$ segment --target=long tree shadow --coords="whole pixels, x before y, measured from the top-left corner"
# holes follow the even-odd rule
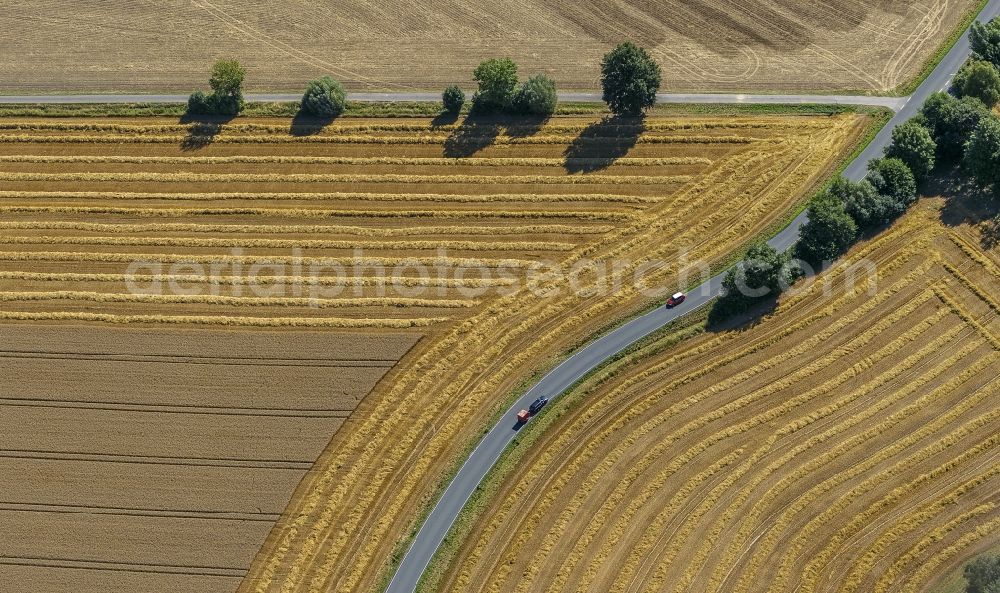
[[[587,126],[564,151],[564,167],[568,173],[588,173],[609,167],[620,158],[624,157],[637,143],[645,128],[645,117],[613,115]]]
[[[292,119],[289,130],[290,135],[298,137],[312,136],[320,133],[331,123],[337,119],[337,116],[324,117],[320,117],[304,113],[301,108]]]
[[[185,115],[180,118],[179,122],[183,124],[189,124],[187,135],[181,142],[181,149],[185,151],[201,149],[211,144],[223,129],[225,125],[234,119],[235,115]]]
[[[524,115],[511,120],[505,129],[507,135],[514,138],[525,138],[537,134],[544,126],[549,121],[550,117],[546,115]]]
[[[493,144],[500,133],[503,121],[501,117],[475,115],[469,114],[444,142],[443,152],[446,157],[458,158],[471,156]]]
[[[936,175],[928,181],[923,189],[925,195],[946,197],[945,203],[940,212],[940,218],[943,224],[954,227],[966,224],[974,226],[979,230],[982,248],[990,249],[1000,244],[1000,198],[995,191],[978,187],[957,168]]]
[[[461,115],[459,113],[449,112],[446,111],[439,114],[433,118],[430,124],[432,128],[438,128],[455,124]]]

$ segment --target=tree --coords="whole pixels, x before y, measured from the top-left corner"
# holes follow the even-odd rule
[[[978,557],[965,566],[963,573],[967,582],[966,593],[1000,593],[1000,555],[989,555],[985,554]]]
[[[503,59],[490,59],[483,62],[473,71],[474,78],[478,83],[478,90],[473,97],[473,105],[476,110],[484,113],[506,111],[511,109],[518,81],[517,76],[517,66],[511,59],[505,58]]]
[[[788,256],[777,251],[765,243],[756,243],[749,249],[745,258],[728,271],[723,281],[723,298],[721,303],[722,311],[726,315],[742,312],[758,301],[778,295],[794,280],[795,273],[790,269]]]
[[[857,225],[851,216],[846,212],[844,204],[840,199],[829,192],[824,192],[813,198],[808,209],[808,221],[800,229],[799,239],[796,245],[796,255],[804,261],[816,264],[832,260],[844,252],[856,239],[858,232]]]
[[[964,153],[966,143],[983,118],[990,115],[990,111],[982,101],[974,97],[966,97],[959,99],[947,93],[939,92],[928,98],[921,111],[927,126],[937,145],[936,158],[943,162],[954,162],[961,159]]]
[[[220,114],[236,115],[242,111],[244,105],[242,87],[245,76],[245,69],[235,60],[219,60],[213,66],[210,79],[210,85],[212,89],[211,101],[214,105],[214,112]]]
[[[203,115],[212,113],[213,109],[213,106],[208,95],[207,95],[202,91],[196,91],[190,95],[187,106],[187,113],[194,115]]]
[[[522,84],[518,90],[515,102],[518,111],[535,115],[551,115],[555,110],[558,101],[555,82],[549,77],[543,74],[539,74],[530,78]]]
[[[844,205],[845,210],[851,217],[859,228],[863,229],[879,226],[887,223],[900,214],[902,210],[893,198],[879,193],[870,181],[853,182],[839,176],[833,183],[829,189],[829,193],[839,199]],[[876,174],[869,176],[880,177]]]
[[[973,23],[970,29],[970,40],[974,58],[980,60],[985,60],[1000,68],[1000,18],[995,18],[987,24],[980,22]]]
[[[916,181],[911,170],[901,160],[894,158],[873,159],[869,164],[869,181],[877,192],[883,195],[891,197],[897,205],[900,214],[908,207],[916,201],[917,195]]]
[[[446,88],[442,95],[442,100],[445,111],[451,114],[457,114],[460,112],[465,101],[465,93],[456,85],[451,85]]]
[[[980,60],[967,63],[956,75],[953,85],[960,97],[974,97],[980,99],[987,107],[992,108],[1000,101],[1000,74],[995,66],[989,62]]]
[[[964,164],[966,170],[976,181],[980,186],[997,188],[1000,181],[1000,119],[994,116],[983,119],[980,125],[972,135],[967,146]]]
[[[656,95],[661,83],[661,73],[660,68],[646,51],[630,42],[623,42],[604,56],[601,66],[602,71],[601,80],[603,91],[603,99],[613,113],[637,115],[655,103]]]
[[[906,164],[910,169],[918,183],[923,181],[934,168],[935,162],[936,144],[925,126],[914,120],[910,120],[896,127],[892,133],[892,142],[885,152],[886,156],[892,158],[897,158]]]
[[[731,315],[743,313],[755,304],[778,295],[797,278],[801,275],[802,270],[791,262],[787,253],[780,253],[765,243],[758,243],[751,246],[745,258],[728,271],[723,281],[723,295],[715,304],[710,312],[710,322],[718,321]]]
[[[307,86],[300,105],[302,111],[315,117],[330,118],[340,115],[346,107],[346,94],[342,84],[328,76],[324,76],[310,82]]]
[[[203,92],[197,91],[190,96],[188,102],[188,113],[201,115],[206,114],[235,115],[239,114],[244,106],[242,86],[245,75],[245,70],[236,60],[219,60],[213,66],[210,79],[211,93],[207,95]]]

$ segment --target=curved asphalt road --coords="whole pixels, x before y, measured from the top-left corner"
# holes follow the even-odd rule
[[[876,106],[899,110],[905,102],[906,98],[892,97],[837,95],[758,95],[734,94],[665,94],[657,94],[657,100],[662,103],[721,103],[782,104],[831,104]],[[25,103],[67,104],[96,103],[187,103],[188,95],[154,94],[81,94],[77,95],[0,95],[0,104]],[[390,93],[368,92],[348,93],[348,100],[366,102],[420,101],[440,101],[441,93],[423,92],[394,92]],[[245,95],[248,101],[273,102],[300,101],[301,94],[250,94]],[[559,100],[571,102],[602,102],[601,93],[559,92]]]
[[[387,593],[412,593],[428,564],[470,496],[516,434],[516,413],[539,396],[557,397],[595,368],[632,344],[682,316],[708,303],[719,294],[724,274],[719,274],[690,292],[685,303],[674,309],[658,308],[621,326],[599,338],[575,353],[546,375],[519,399],[477,445],[447,488],[421,527],[387,588]],[[914,94],[904,99],[896,114],[861,155],[846,168],[844,175],[853,180],[861,180],[865,175],[870,161],[881,156],[890,139],[893,128],[914,115],[930,94],[947,88],[954,75],[971,53],[967,34],[954,47]],[[804,212],[768,243],[779,250],[786,250],[796,241],[799,228],[807,220]],[[980,15],[980,20],[987,20],[1000,15],[1000,0],[991,0]]]

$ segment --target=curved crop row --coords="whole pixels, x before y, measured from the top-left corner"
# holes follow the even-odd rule
[[[544,251],[569,251],[576,246],[572,243],[533,241],[492,242],[439,240],[435,241],[418,241],[394,240],[388,241],[358,240],[354,241],[315,239],[218,238],[190,237],[83,236],[48,235],[28,236],[5,236],[0,237],[0,244],[25,245],[78,245],[123,246],[254,248],[286,249],[297,248],[310,249],[369,250],[386,251],[451,249],[461,251],[519,252]]]
[[[223,216],[245,215],[288,218],[331,218],[342,217],[459,219],[474,218],[506,218],[513,219],[546,218],[609,221],[630,219],[633,215],[627,212],[604,211],[520,210],[352,210],[293,208],[133,208],[102,206],[0,206],[0,212],[9,213],[97,214],[113,214],[146,217]]]
[[[383,156],[363,157],[331,156],[249,155],[217,156],[153,156],[131,155],[0,155],[0,163],[58,164],[63,163],[114,164],[165,164],[188,165],[249,164],[315,164],[338,165],[401,165],[424,166],[541,167],[566,167],[572,165],[605,165],[608,159],[580,157],[550,158],[542,157],[417,157]],[[705,157],[623,157],[614,160],[614,165],[631,167],[685,165],[711,165],[713,161]]]
[[[139,200],[194,201],[239,200],[270,201],[299,200],[304,201],[439,202],[472,203],[508,202],[547,203],[580,202],[637,204],[644,205],[663,201],[663,196],[628,195],[622,194],[579,194],[569,193],[547,194],[532,193],[502,194],[457,194],[419,193],[327,192],[202,192],[164,193],[108,191],[104,192],[66,191],[0,191],[0,199],[54,200],[73,199],[100,201]]]
[[[272,307],[348,308],[371,307],[468,308],[476,306],[477,302],[469,300],[441,299],[426,299],[399,297],[317,298],[311,297],[252,297],[203,294],[189,295],[128,293],[114,293],[83,291],[60,291],[43,292],[14,292],[0,291],[0,302],[32,302],[57,300],[64,301],[83,301],[101,303],[153,303],[219,305],[242,307]]]
[[[161,315],[122,315],[79,312],[22,312],[0,311],[0,320],[11,321],[85,321],[118,324],[177,324],[264,327],[316,327],[339,328],[378,328],[399,329],[425,327],[450,320],[446,318],[373,319],[306,317],[253,317],[209,315],[200,316],[188,315],[181,316]]]
[[[565,175],[423,175],[401,174],[334,174],[306,173],[269,174],[251,173],[202,173],[180,172],[168,173],[134,172],[125,173],[105,172],[37,173],[27,172],[0,172],[0,181],[60,181],[137,183],[142,182],[173,183],[326,183],[394,183],[477,184],[481,185],[502,184],[530,184],[534,185],[557,184],[587,184],[642,185],[681,184],[691,181],[691,176],[681,175],[663,176],[615,175],[590,174],[569,176]]]
[[[17,280],[39,282],[128,282],[142,284],[171,282],[228,285],[238,286],[247,285],[332,286],[368,287],[389,285],[411,287],[471,288],[510,286],[517,281],[512,278],[449,278],[406,276],[327,276],[259,275],[247,276],[176,274],[130,274],[55,272],[0,271],[0,280]]]

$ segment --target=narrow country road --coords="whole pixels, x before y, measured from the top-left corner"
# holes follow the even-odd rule
[[[735,103],[766,104],[833,104],[885,107],[898,111],[905,103],[906,97],[853,96],[849,95],[755,95],[733,94],[657,94],[658,103]],[[47,104],[142,103],[186,103],[188,95],[148,94],[82,94],[77,95],[26,95],[22,96],[0,95],[0,104],[42,103]],[[361,92],[348,94],[348,100],[366,102],[420,101],[440,101],[441,93],[419,92],[380,93]],[[302,94],[250,94],[245,95],[248,101],[265,102],[299,101]],[[600,93],[559,92],[559,100],[569,102],[602,102]]]
[[[513,404],[477,445],[448,486],[422,525],[387,588],[387,593],[413,593],[424,571],[470,496],[516,434],[516,413],[539,396],[555,398],[604,362],[632,344],[688,313],[707,304],[719,294],[723,277],[721,273],[690,292],[685,303],[674,309],[660,308],[632,320],[602,336],[575,353],[546,375]],[[870,161],[881,156],[890,141],[892,130],[915,114],[931,94],[946,89],[957,71],[971,53],[967,32],[928,77],[910,97],[903,98],[895,108],[896,114],[871,143],[845,170],[845,176],[853,180],[861,180],[865,175]],[[800,226],[807,221],[803,213],[767,243],[780,250],[786,250],[796,242]],[[1000,15],[1000,0],[990,0],[978,18],[985,21]],[[825,96],[812,98],[829,104],[832,98]]]

